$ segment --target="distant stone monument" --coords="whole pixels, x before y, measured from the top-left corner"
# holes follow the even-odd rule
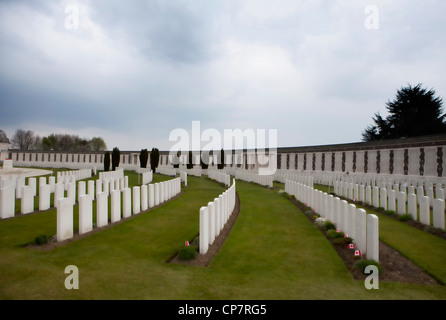
[[[4,160],[8,158],[8,152],[10,144],[10,142],[6,135],[4,131],[0,130],[0,160]]]
[[[13,167],[13,161],[9,159],[5,160],[3,160],[3,169],[12,169]]]

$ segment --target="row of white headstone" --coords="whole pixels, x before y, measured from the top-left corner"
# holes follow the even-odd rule
[[[209,170],[211,171],[208,171],[208,176],[209,178],[217,181],[218,182],[225,184],[225,186],[229,186],[231,178],[230,175],[223,172],[213,170]]]
[[[183,171],[180,171],[180,175],[181,183],[182,181],[187,188],[188,183],[187,185],[187,172]]]
[[[320,184],[333,186],[336,181],[347,182],[359,184],[369,185],[372,187],[376,186],[380,187],[384,184],[386,185],[390,184],[392,185],[397,184],[401,186],[415,186],[413,187],[423,186],[426,188],[433,187],[434,185],[438,188],[441,188],[446,185],[446,177],[423,176],[415,175],[410,175],[367,173],[357,173],[335,172],[329,172],[325,171],[323,172],[315,171],[311,172],[306,171],[299,174],[311,174],[314,178],[314,182]]]
[[[9,183],[4,185],[0,190],[0,219],[15,217],[15,199],[21,199],[21,209],[20,213],[27,214],[34,211],[34,199],[37,195],[37,189],[39,191],[39,210],[48,210],[50,207],[50,193],[60,193],[70,189],[71,193],[71,186],[79,175],[71,174],[58,178],[59,182],[56,184],[56,177],[39,177],[39,188],[37,188],[37,178],[33,177],[28,178],[28,185],[25,184],[25,178],[21,177],[9,180]],[[91,174],[91,169],[86,169],[84,173],[88,177],[88,170]]]
[[[153,172],[151,171],[147,171],[142,173],[142,184],[145,185],[143,184],[148,184],[152,182],[153,180]]]
[[[98,179],[100,180],[104,180],[109,179],[107,180],[118,179],[124,177],[124,170],[119,168],[115,168],[115,171],[108,171],[100,172],[99,175]]]
[[[133,188],[115,189],[111,190],[109,195],[104,191],[100,192],[96,194],[96,227],[106,227],[109,223],[109,211],[110,213],[110,222],[113,223],[148,210],[169,200],[181,192],[181,178],[174,178],[174,179],[162,182],[147,185],[135,186]],[[57,240],[58,242],[70,239],[74,237],[73,222],[73,201],[68,197],[58,199],[57,204]],[[93,198],[91,194],[79,194],[79,234],[84,234],[93,230]],[[108,198],[110,195],[110,211],[108,207]]]
[[[57,203],[57,199],[65,197],[65,191],[67,191],[67,196],[74,205],[81,195],[87,194],[86,190],[87,182],[83,181],[76,181],[73,175],[67,175],[57,179],[59,183],[56,183],[56,177],[39,177],[38,200],[38,211],[44,211],[50,209],[51,205],[51,194],[54,194],[54,207]],[[25,178],[20,178],[16,180],[16,186],[10,185],[0,190],[0,219],[10,218],[15,216],[15,199],[21,199],[21,214],[28,214],[34,212],[34,204],[37,193],[36,178],[30,177],[26,186],[25,183]],[[116,180],[88,180],[88,194],[94,199],[97,194],[104,191],[108,196],[110,192],[116,189],[122,190],[128,187],[128,177],[126,176]],[[77,186],[78,196],[76,198],[76,184]]]
[[[238,169],[239,170],[235,170],[235,178],[244,181],[249,182],[253,182],[266,187],[272,188],[273,186],[273,182],[274,178],[273,175],[259,175],[258,173],[252,172],[246,170],[242,170]]]
[[[285,190],[288,194],[293,195],[298,200],[311,208],[322,217],[335,224],[336,228],[341,230],[354,240],[356,247],[361,251],[361,255],[373,260],[379,262],[379,220],[377,216],[373,214],[366,214],[366,210],[358,208],[353,204],[349,204],[347,201],[313,188],[300,183],[287,180],[285,183]]]
[[[425,195],[429,198],[431,202],[435,199],[440,199],[444,200],[445,192],[441,184],[437,184],[434,189],[433,185],[426,187],[424,187],[421,185],[417,187],[412,185],[401,184],[381,183],[380,185],[370,186],[373,191],[374,186],[380,189],[386,189],[388,192],[392,190],[396,193],[400,192],[411,193],[415,193],[419,196]],[[334,184],[334,192],[345,197],[358,199],[361,195],[359,189],[361,185],[368,186],[368,185],[360,183],[359,184],[350,182],[346,182],[336,181]]]
[[[288,180],[301,183],[313,187],[314,173],[298,172],[294,170],[289,170],[277,169],[274,175],[274,180],[279,182],[284,183]]]
[[[432,223],[434,227],[445,230],[445,212],[444,189],[436,189],[436,198],[434,198],[433,188],[427,188],[427,195],[424,195],[424,189],[421,185],[415,189],[415,186],[402,187],[400,192],[398,184],[388,185],[388,188],[382,187],[373,187],[344,182],[335,183],[334,193],[346,198],[360,201],[372,206],[386,210],[393,211],[399,215],[409,214],[413,220],[417,220],[426,225],[431,225],[430,207],[433,211],[433,219]]]
[[[234,178],[232,185],[224,192],[207,205],[200,208],[199,223],[199,253],[203,255],[206,254],[209,249],[224,227],[233,212],[236,202],[236,181]]]
[[[72,181],[73,180],[82,180],[90,178],[92,175],[92,170],[94,175],[95,173],[96,175],[96,168],[92,169],[82,169],[78,170],[58,171],[57,174],[57,182],[64,182],[67,177],[70,177]]]
[[[160,174],[171,176],[176,176],[177,170],[174,168],[165,166],[161,166],[156,168],[156,172]]]
[[[193,168],[191,169],[186,169],[187,174],[190,175],[198,177],[201,177],[202,173],[202,169],[200,168]]]

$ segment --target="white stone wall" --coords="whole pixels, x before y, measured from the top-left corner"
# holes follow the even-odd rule
[[[438,176],[438,166],[437,159],[438,147],[443,153],[441,164],[445,170],[440,171],[442,177],[446,177],[446,146],[432,146],[416,147],[392,146],[392,148],[347,150],[343,151],[333,151],[327,150],[311,152],[304,151],[300,152],[281,152],[280,147],[277,151],[277,159],[281,161],[277,163],[277,167],[281,170],[316,171],[332,172],[332,154],[335,160],[334,172],[365,173],[371,173],[390,174],[416,176]],[[14,166],[21,167],[33,166],[38,167],[69,168],[74,169],[91,168],[95,167],[99,170],[103,170],[103,153],[86,153],[34,152],[12,151]],[[257,155],[251,151],[242,154],[238,150],[237,153],[226,152],[225,168],[236,168],[254,170],[261,167],[260,162],[270,158],[267,156]],[[119,167],[128,170],[139,170],[139,153],[135,152],[121,154]],[[158,168],[166,171],[174,168],[166,154],[161,154]],[[420,175],[420,160],[421,150],[424,150],[424,164]],[[194,153],[195,169],[199,169],[199,155]],[[407,168],[405,171],[405,157],[406,149],[408,157]],[[393,168],[390,167],[391,153],[393,151]],[[378,151],[380,155],[379,171],[378,169],[377,159]],[[367,152],[367,169],[365,172],[365,156]],[[212,162],[208,168],[214,168],[216,163]],[[183,159],[181,169],[183,169],[185,159]],[[325,154],[325,161],[321,160]],[[315,165],[313,170],[313,156]],[[356,161],[353,160],[356,153]]]

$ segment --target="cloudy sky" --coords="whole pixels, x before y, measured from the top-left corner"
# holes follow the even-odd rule
[[[87,138],[102,136],[110,149],[116,146],[123,150],[137,150],[155,147],[167,151],[175,142],[169,141],[169,134],[179,127],[191,133],[192,121],[200,121],[200,130],[215,129],[223,134],[224,129],[259,130],[277,129],[277,146],[299,146],[359,142],[363,129],[371,123],[375,111],[385,115],[385,104],[403,85],[422,83],[446,100],[446,22],[444,18],[446,0],[409,1],[341,0],[154,0],[30,1],[0,1],[0,127],[11,138],[16,129],[31,130],[42,137],[56,132],[74,134]]]

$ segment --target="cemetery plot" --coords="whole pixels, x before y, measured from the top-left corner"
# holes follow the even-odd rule
[[[1,189],[0,196],[1,203],[0,212],[1,219],[16,217],[16,204],[19,200],[19,212],[23,215],[47,211],[57,211],[57,231],[54,238],[48,237],[58,242],[62,242],[72,239],[76,236],[85,235],[99,228],[107,227],[111,223],[115,223],[148,210],[154,207],[170,200],[181,192],[181,178],[170,179],[165,181],[166,177],[155,183],[159,191],[155,200],[154,184],[129,187],[129,177],[125,175],[123,169],[111,172],[100,172],[96,180],[81,181],[80,179],[92,179],[91,168],[72,171],[58,171],[56,177],[41,177],[37,186],[37,178],[27,178],[27,184],[24,178],[20,178],[13,184]],[[152,172],[142,171],[143,182],[153,181]],[[55,247],[51,243],[46,247]]]
[[[402,299],[445,299],[446,293],[443,286],[418,286],[380,282],[380,290],[369,291],[365,289],[362,281],[354,281],[345,265],[319,230],[290,203],[278,195],[277,190],[264,188],[252,183],[237,182],[237,192],[240,197],[241,210],[230,236],[206,269],[164,263],[186,240],[192,240],[198,231],[198,209],[205,199],[214,199],[224,190],[220,185],[207,179],[190,177],[187,188],[181,197],[157,208],[154,214],[139,215],[125,223],[109,228],[93,237],[86,237],[55,250],[44,252],[22,248],[24,241],[31,240],[37,229],[54,228],[55,216],[48,212],[0,221],[1,268],[6,271],[0,274],[1,298],[18,299],[126,299],[184,299],[186,291],[188,299]],[[63,283],[64,267],[73,264],[79,266],[80,290],[66,290]],[[33,277],[29,276],[31,257],[33,262],[32,269]]]
[[[397,251],[381,241],[379,241],[379,262],[383,271],[380,277],[380,281],[387,281],[418,284],[429,285],[439,285],[439,282],[410,260],[403,256]],[[355,263],[362,258],[355,255],[355,250],[362,247],[359,245],[353,245],[353,248],[349,248],[345,241],[339,241],[327,235],[327,231],[324,227],[320,227],[321,232],[325,234],[332,245],[342,259],[349,270],[355,279],[364,281],[367,276],[360,269],[355,267]],[[318,214],[309,209],[302,203],[294,199],[288,199],[302,211],[311,222],[317,224]],[[341,238],[336,238],[339,240],[345,240]]]

